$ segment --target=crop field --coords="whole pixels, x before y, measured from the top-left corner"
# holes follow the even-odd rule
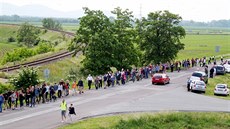
[[[186,35],[185,39],[180,40],[185,44],[185,49],[180,51],[178,55],[178,59],[182,59],[193,58],[199,57],[200,58],[206,56],[206,57],[222,55],[230,54],[230,35]],[[215,52],[216,46],[220,46],[220,48],[219,52]]]
[[[18,48],[18,46],[14,43],[1,43],[0,41],[0,63],[2,60],[5,53],[6,55],[6,53],[11,51],[16,48]]]

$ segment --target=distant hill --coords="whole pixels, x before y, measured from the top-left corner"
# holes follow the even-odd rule
[[[82,16],[83,14],[83,9],[69,12],[63,12],[52,9],[45,6],[39,5],[34,5],[17,6],[11,4],[5,3],[1,3],[1,8],[0,15],[13,15],[28,16],[42,17],[46,17],[67,18],[77,18]]]

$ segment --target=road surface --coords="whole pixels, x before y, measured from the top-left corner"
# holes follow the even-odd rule
[[[192,74],[190,73],[198,68],[194,68],[186,71],[176,72],[172,73],[168,73],[171,79],[170,84],[164,86],[162,85],[152,85],[150,79],[144,79],[138,82],[130,82],[126,85],[122,86],[117,86],[106,89],[103,89],[86,91],[85,94],[75,96],[71,96],[65,99],[67,100],[67,104],[73,103],[76,109],[77,116],[74,117],[74,121],[84,118],[105,114],[113,114],[125,112],[154,111],[205,111],[230,112],[230,101],[216,98],[209,97],[202,94],[187,92],[186,85],[187,78]],[[33,108],[25,108],[24,110],[6,111],[0,114],[0,129],[11,129],[15,128],[20,129],[49,129],[56,128],[62,125],[61,120],[61,115],[59,106],[61,102],[60,98],[58,101],[46,104],[41,104]]]

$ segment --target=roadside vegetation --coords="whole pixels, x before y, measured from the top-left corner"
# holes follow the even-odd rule
[[[214,90],[216,85],[219,84],[228,84],[229,87],[230,85],[230,80],[229,82],[230,78],[230,74],[228,73],[224,75],[220,75],[213,77],[215,78],[209,78],[209,82],[208,82],[205,95],[209,96],[213,96],[217,98],[220,98],[230,100],[230,96],[223,96],[217,95],[219,96],[214,95]]]
[[[80,69],[82,66],[82,64],[80,63],[84,58],[84,56],[80,56],[78,57],[71,57],[56,61],[56,62],[51,63],[44,65],[39,66],[38,69],[38,74],[40,79],[49,82],[54,83],[54,82],[58,83],[61,79],[67,80],[67,79],[71,81],[71,85],[72,83],[72,81],[77,80],[83,77],[82,72],[81,73]],[[50,74],[48,78],[45,78],[43,70],[44,71],[45,69],[49,69],[50,70]],[[85,80],[84,77],[83,80]]]
[[[196,112],[192,113],[184,112],[186,113],[180,112],[182,113],[165,112],[167,113],[139,113],[120,115],[111,116],[94,118],[83,120],[76,123],[61,127],[58,129],[78,129],[76,128],[83,129],[136,129],[217,129],[215,128],[221,129],[225,129],[230,128],[230,117],[229,113],[207,113],[209,112],[199,113]]]

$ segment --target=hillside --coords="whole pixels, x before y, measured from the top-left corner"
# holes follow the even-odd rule
[[[42,54],[37,55],[33,57],[29,58],[19,62],[9,63],[8,63],[3,66],[7,66],[11,65],[25,62],[30,61],[36,60],[40,58],[46,57],[53,54],[60,52],[62,50],[66,50],[69,42],[71,41],[71,37],[69,37],[59,32],[53,31],[47,31],[45,34],[43,29],[42,32],[39,36],[41,40],[44,40],[49,41],[53,44],[55,44],[54,51]],[[15,48],[19,48],[22,46],[20,46],[15,42],[17,41],[12,42],[8,42],[8,40],[11,36],[14,39],[16,39],[16,34],[19,27],[19,26],[14,25],[10,25],[0,24],[0,52],[1,50],[0,57],[1,55],[0,63],[6,53],[11,51],[15,49]],[[36,48],[31,48],[34,49]]]

